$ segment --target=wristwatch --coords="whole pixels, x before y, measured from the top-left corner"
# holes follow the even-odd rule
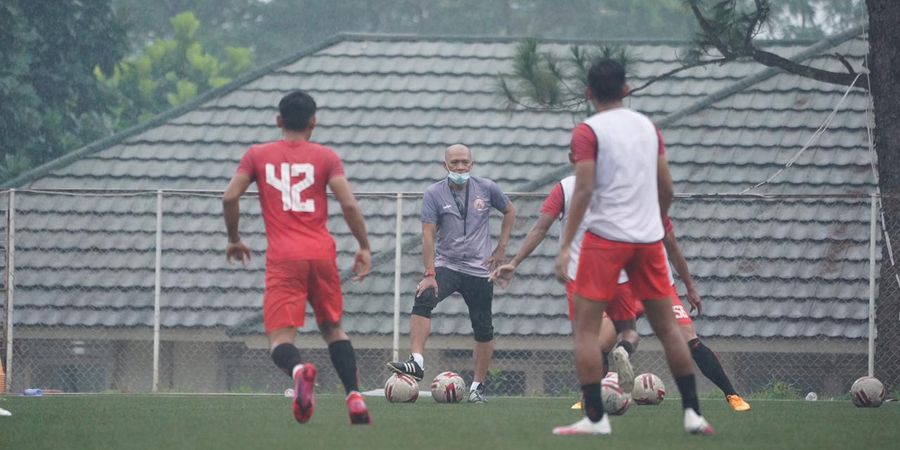
[[[436,271],[433,269],[426,269],[424,273],[424,276],[427,277],[432,277],[436,275]]]

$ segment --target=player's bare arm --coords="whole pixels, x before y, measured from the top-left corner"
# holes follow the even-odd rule
[[[691,275],[685,258],[675,236],[674,231],[668,231],[665,235],[663,240],[669,259],[678,275],[684,283],[687,290],[687,296],[692,312],[696,309],[699,316],[702,312],[702,308],[701,299]]]
[[[436,224],[432,223],[422,223],[423,249],[423,262],[425,275],[421,281],[417,284],[415,296],[418,298],[423,292],[429,289],[434,289],[434,294],[437,295],[439,288],[435,276],[435,246]]]
[[[329,180],[328,185],[335,197],[341,207],[344,218],[351,232],[356,239],[359,247],[356,253],[354,260],[353,271],[356,275],[353,281],[359,281],[365,278],[371,271],[372,266],[371,259],[371,253],[369,245],[365,223],[360,209],[350,187],[349,182],[345,176],[335,176]]]
[[[513,276],[519,264],[530,255],[546,236],[555,219],[555,218],[542,212],[529,231],[516,254],[509,263],[501,265],[490,274],[490,281],[497,283],[502,288],[507,287]]]
[[[241,241],[239,233],[239,224],[240,210],[239,203],[241,196],[245,193],[252,181],[248,175],[241,173],[236,173],[230,181],[225,191],[223,198],[223,210],[228,238],[228,242],[226,248],[226,258],[229,263],[233,260],[239,261],[245,265],[250,261],[250,249]]]
[[[504,263],[506,259],[506,251],[510,235],[516,219],[516,210],[512,203],[508,203],[503,213],[503,218],[501,224],[501,230],[498,242],[491,256],[488,260],[488,269],[492,271]]]
[[[575,163],[575,187],[572,195],[569,215],[563,231],[563,238],[559,255],[556,261],[555,271],[557,280],[564,284],[569,281],[567,269],[570,258],[570,246],[589,206],[593,192],[596,164],[595,160],[583,160]]]
[[[660,210],[662,216],[667,216],[669,208],[671,205],[674,193],[673,183],[665,154],[658,155],[658,162],[657,166],[658,172],[657,176],[658,194]]]

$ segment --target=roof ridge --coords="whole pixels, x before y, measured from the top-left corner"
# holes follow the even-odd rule
[[[681,45],[690,43],[690,39],[666,38],[631,38],[617,37],[598,39],[562,37],[540,37],[521,35],[500,36],[486,35],[429,34],[394,33],[342,32],[338,34],[348,41],[376,41],[455,42],[484,43],[515,43],[527,39],[537,39],[539,43],[578,44],[592,44],[611,43],[656,45],[664,45],[668,44]],[[813,45],[821,40],[807,38],[794,38],[790,39],[763,39],[756,41],[764,45],[776,44],[787,45]]]
[[[661,128],[667,126],[682,118],[699,111],[717,102],[746,89],[751,86],[766,80],[782,72],[781,68],[767,67],[757,72],[739,80],[734,83],[708,95],[680,110],[669,114],[654,123]],[[827,37],[812,45],[788,59],[798,62],[820,54],[826,49],[834,47],[858,36],[866,31],[866,25],[860,25],[841,33]],[[558,179],[572,170],[568,166],[550,171],[545,177],[529,182],[517,188],[516,191],[530,192]]]

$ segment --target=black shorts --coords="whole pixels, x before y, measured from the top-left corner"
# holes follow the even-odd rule
[[[493,340],[492,311],[493,285],[487,277],[479,277],[466,274],[442,267],[437,267],[435,276],[438,287],[438,296],[432,288],[422,293],[414,301],[412,313],[430,319],[432,310],[443,300],[452,294],[458,292],[463,298],[468,308],[475,339],[479,343]]]

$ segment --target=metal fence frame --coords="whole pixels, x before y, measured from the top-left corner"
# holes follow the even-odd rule
[[[153,323],[153,369],[151,392],[159,392],[161,295],[162,261],[162,226],[164,214],[163,202],[167,195],[176,194],[202,195],[219,198],[224,192],[211,190],[112,190],[68,189],[24,190],[10,189],[1,193],[8,194],[6,228],[5,321],[5,345],[7,390],[15,376],[13,345],[15,341],[13,320],[15,309],[15,272],[16,192],[51,194],[115,194],[156,193],[156,234]],[[877,269],[879,193],[866,194],[770,195],[727,194],[676,194],[676,198],[686,199],[709,198],[819,199],[851,199],[860,200],[868,198],[870,203],[869,271],[868,336],[868,375],[872,376],[874,372],[876,328],[875,324],[876,312]],[[394,270],[394,296],[392,353],[394,360],[400,357],[400,317],[402,245],[403,207],[404,200],[421,198],[423,194],[415,192],[369,192],[355,194],[359,198],[379,198],[392,197],[396,199]],[[510,192],[509,196],[526,197],[542,197],[546,194]]]

